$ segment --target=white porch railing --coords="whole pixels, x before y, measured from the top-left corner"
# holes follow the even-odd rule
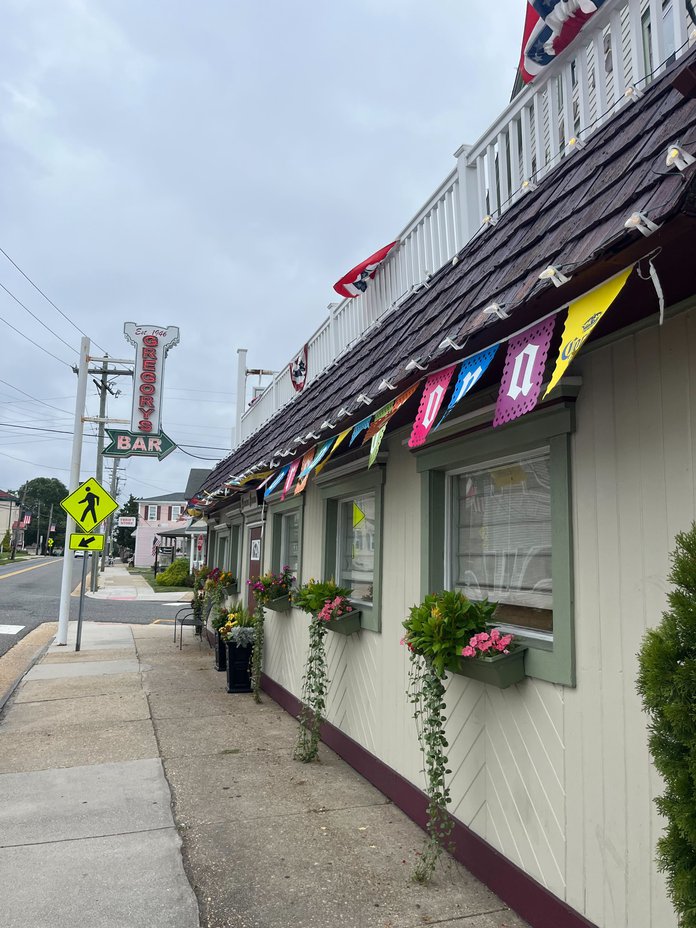
[[[563,159],[573,154],[572,138],[582,141],[625,105],[631,105],[632,88],[642,88],[696,40],[696,25],[688,14],[687,0],[607,0],[586,26],[576,41],[540,76],[517,95],[491,127],[472,145],[460,147],[455,168],[398,236],[401,245],[382,264],[364,295],[330,305],[330,315],[308,340],[308,383],[330,364],[388,310],[452,258],[479,229],[485,216],[497,217]],[[246,439],[295,396],[286,366],[242,417],[240,442]]]

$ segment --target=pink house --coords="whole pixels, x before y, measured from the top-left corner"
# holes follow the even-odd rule
[[[160,532],[184,526],[188,520],[186,513],[186,498],[184,492],[179,492],[138,500],[138,525],[133,534],[135,539],[134,566],[139,567],[148,567],[154,565],[156,545],[163,541],[155,536]],[[172,544],[183,554],[187,553],[184,549],[186,539],[177,537],[166,543]]]

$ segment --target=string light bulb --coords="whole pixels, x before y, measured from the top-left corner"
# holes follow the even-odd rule
[[[630,230],[634,229],[640,232],[643,236],[647,237],[658,230],[660,227],[641,212],[637,211],[630,215],[624,224],[625,228]]]
[[[417,369],[422,371],[427,370],[425,366],[421,364],[419,359],[411,359],[406,366],[406,370],[409,371]]]
[[[524,194],[535,191],[537,189],[537,185],[530,179],[525,179],[520,186],[520,192]]]
[[[498,220],[491,215],[487,213],[482,219],[482,225],[496,226]]]
[[[644,96],[643,92],[639,89],[633,85],[629,85],[624,92],[624,96],[631,101],[636,102]]]
[[[696,158],[676,144],[668,148],[665,162],[667,167],[675,167],[682,172],[691,164],[696,163]]]
[[[573,136],[568,140],[567,145],[568,148],[571,152],[577,149],[581,149],[585,147],[585,143],[576,136]]]
[[[505,319],[509,318],[509,314],[498,302],[493,302],[483,309],[483,314],[490,316],[494,315],[500,319]]]
[[[566,275],[557,267],[550,265],[539,274],[539,280],[551,280],[556,287],[559,287],[568,282],[571,278]]]

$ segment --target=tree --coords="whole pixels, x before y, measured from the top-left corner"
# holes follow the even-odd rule
[[[116,545],[119,549],[126,548],[130,550],[134,550],[134,540],[132,537],[133,528],[118,528],[116,531]],[[119,516],[138,516],[138,502],[132,494],[126,504],[120,508],[115,517],[116,521]]]
[[[677,534],[669,580],[675,586],[668,596],[669,610],[664,613],[661,623],[645,634],[639,655],[639,670],[637,688],[649,719],[649,746],[656,768],[664,778],[665,790],[654,802],[666,820],[666,828],[657,845],[658,868],[667,874],[668,889],[682,928],[696,928],[696,701],[693,696],[696,692],[696,522],[688,532]]]
[[[53,505],[53,512],[52,521],[56,526],[56,531],[53,535],[56,546],[64,545],[66,516],[60,505],[61,500],[68,496],[69,490],[58,478],[38,477],[25,483],[18,489],[16,496],[20,499],[23,513],[31,515],[31,523],[24,531],[25,547],[36,543],[39,533],[46,539],[48,534],[48,521],[51,505]],[[39,503],[41,520],[39,525]]]

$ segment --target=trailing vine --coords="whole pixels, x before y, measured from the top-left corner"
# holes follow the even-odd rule
[[[256,703],[260,703],[261,676],[263,667],[264,629],[264,625],[265,613],[263,604],[257,601],[256,608],[254,614],[254,622],[255,634],[251,658],[251,680],[254,699]]]
[[[299,728],[297,740],[293,755],[295,759],[308,764],[317,758],[321,724],[324,716],[328,686],[325,646],[326,624],[313,615],[309,629],[309,646],[302,687],[302,708],[299,718]]]
[[[408,692],[408,698],[413,706],[420,748],[424,759],[424,771],[426,778],[426,793],[429,799],[426,844],[412,872],[413,879],[420,883],[429,883],[443,848],[450,849],[449,840],[454,824],[447,810],[450,798],[450,792],[445,777],[452,772],[447,768],[448,758],[445,752],[448,747],[444,726],[447,718],[442,712],[447,708],[444,699],[445,690],[441,676],[425,658],[411,650]]]

